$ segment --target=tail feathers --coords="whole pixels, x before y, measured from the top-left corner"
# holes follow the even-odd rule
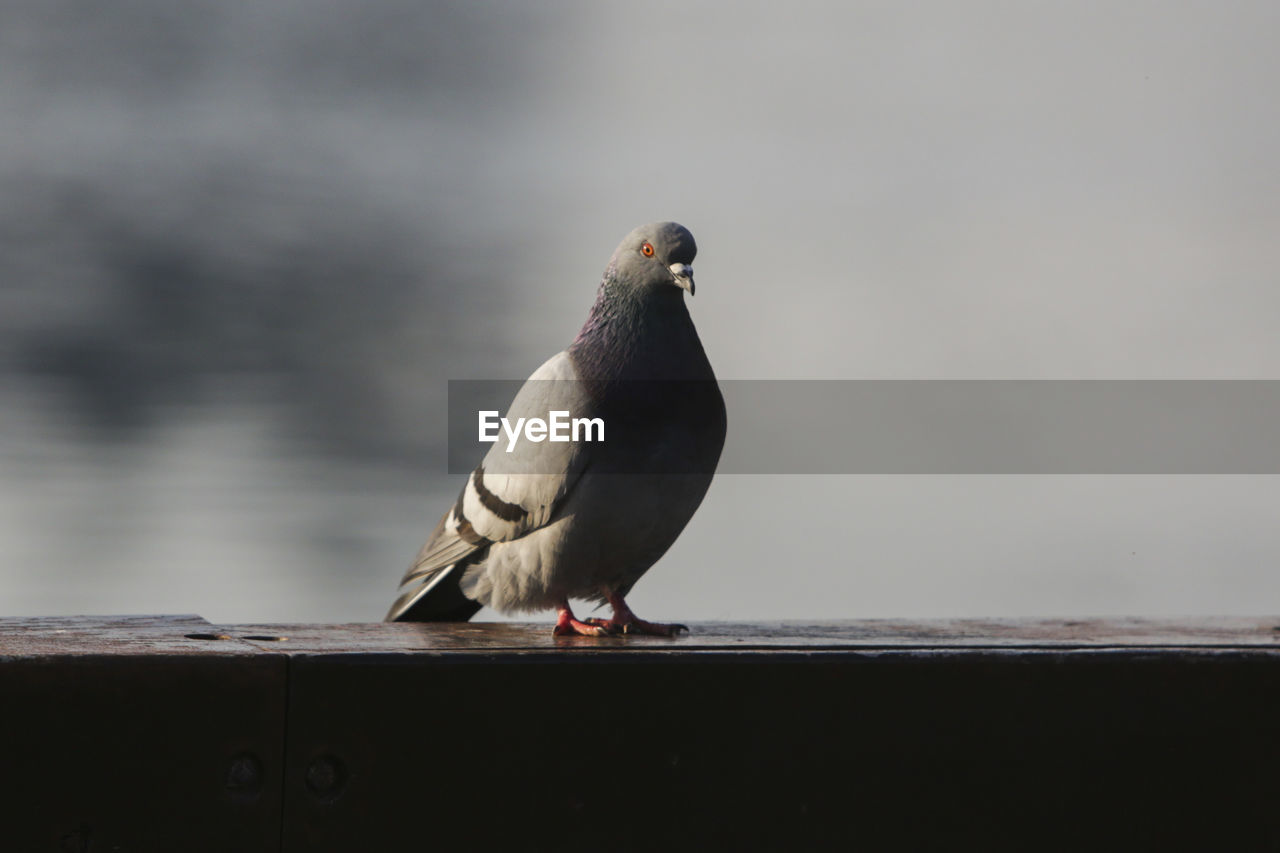
[[[482,605],[464,596],[458,583],[468,563],[465,559],[445,567],[423,582],[414,583],[399,596],[386,616],[384,621],[443,622],[467,622],[481,609]]]

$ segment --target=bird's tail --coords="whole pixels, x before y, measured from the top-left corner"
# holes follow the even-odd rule
[[[464,596],[458,583],[470,561],[465,558],[445,567],[424,580],[416,579],[403,587],[399,596],[385,617],[385,621],[452,622],[466,622],[481,609],[482,605]]]

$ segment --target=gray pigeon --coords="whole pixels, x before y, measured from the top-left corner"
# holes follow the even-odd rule
[[[570,347],[547,360],[520,388],[506,416],[510,424],[520,417],[546,419],[553,409],[603,421],[604,441],[522,441],[509,451],[505,437],[493,445],[406,572],[388,621],[466,621],[484,604],[504,613],[557,609],[556,635],[634,633],[673,636],[685,626],[647,622],[636,617],[623,599],[639,578],[668,550],[695,512],[708,489],[722,449],[727,424],[723,399],[684,301],[684,291],[694,295],[692,266],[697,247],[689,230],[675,223],[665,222],[638,227],[623,240],[611,258],[587,320]],[[570,608],[570,597],[611,605],[611,619],[577,619]]]

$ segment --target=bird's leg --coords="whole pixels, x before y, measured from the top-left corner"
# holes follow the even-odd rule
[[[687,626],[680,624],[654,623],[639,618],[633,612],[622,597],[607,587],[603,592],[614,612],[613,616],[610,620],[588,619],[591,625],[605,629],[606,634],[630,634],[672,637],[682,631],[688,632]]]
[[[591,619],[587,622],[579,621],[572,612],[567,599],[562,599],[557,608],[557,622],[553,630],[553,636],[572,636],[576,635],[591,636],[604,636],[613,633],[608,627],[597,624],[591,624]]]

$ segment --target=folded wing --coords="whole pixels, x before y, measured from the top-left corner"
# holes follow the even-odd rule
[[[587,465],[590,445],[581,442],[518,441],[509,453],[505,441],[496,442],[469,477],[452,509],[442,518],[402,580],[400,594],[387,616],[387,620],[468,618],[480,607],[463,598],[457,584],[463,568],[483,560],[492,543],[513,541],[551,522]],[[566,351],[546,361],[522,386],[505,417],[514,424],[518,418],[548,418],[550,411],[568,411],[575,417],[592,417],[592,405]],[[439,597],[441,606],[428,608],[428,597]]]

